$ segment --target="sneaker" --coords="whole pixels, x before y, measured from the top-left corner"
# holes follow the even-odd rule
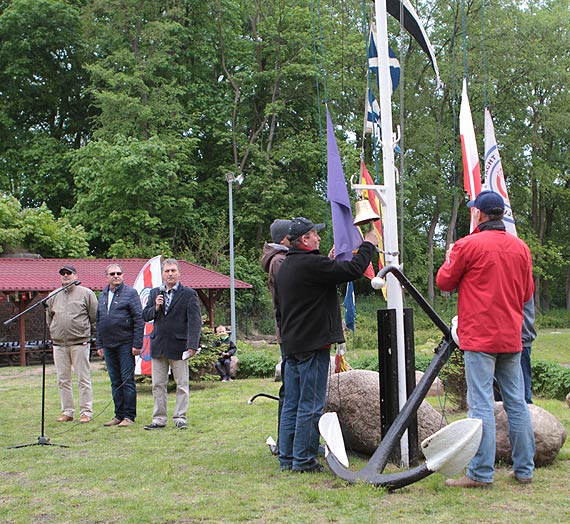
[[[55,420],[58,422],[69,422],[74,420],[74,417],[63,414],[58,418]]]
[[[187,422],[184,420],[180,420],[180,419],[175,421],[175,427],[179,429],[187,429]]]
[[[120,425],[122,421],[116,417],[113,418],[113,419],[103,424],[104,427],[108,427],[116,425]]]
[[[88,415],[81,415],[80,419],[80,423],[87,423],[91,421],[92,419],[92,417]]]
[[[145,431],[146,430],[150,430],[161,429],[165,427],[165,425],[163,425],[157,424],[153,422],[153,423],[144,426]]]
[[[126,427],[130,426],[134,424],[134,421],[128,418],[124,418],[118,425],[118,427]]]
[[[224,377],[221,381],[224,382],[228,382],[228,379]]]

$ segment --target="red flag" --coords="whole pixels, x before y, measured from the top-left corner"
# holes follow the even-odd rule
[[[378,261],[378,270],[382,269],[384,266],[383,241],[383,229],[382,218],[371,223],[373,226],[379,241],[378,248],[380,251]],[[363,197],[369,201],[373,211],[382,217],[382,208],[378,196],[375,191],[363,190],[362,193]],[[374,182],[365,165],[364,161],[361,161],[361,184],[370,185],[374,185]],[[371,263],[364,274],[364,275],[371,279],[375,277],[375,271]]]
[[[474,200],[481,191],[481,180],[479,159],[474,129],[467,91],[466,79],[464,79],[460,112],[460,130],[464,171],[464,189],[468,193],[470,200]],[[470,232],[475,228],[474,219],[474,207],[471,210],[471,223]]]
[[[144,310],[151,289],[160,285],[162,281],[161,270],[161,256],[159,255],[147,261],[139,273],[134,283],[133,287],[139,294],[142,306]],[[142,375],[151,375],[152,371],[152,362],[150,354],[150,336],[154,327],[153,322],[146,322],[144,332],[143,345],[140,356],[136,357],[135,374]]]

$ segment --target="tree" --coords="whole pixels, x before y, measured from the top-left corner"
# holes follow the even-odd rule
[[[44,204],[38,208],[22,208],[16,198],[0,193],[0,253],[9,254],[25,251],[39,254],[43,257],[83,257],[88,255],[88,245],[86,233],[81,226],[72,226],[65,216],[55,219],[53,214]]]
[[[79,147],[86,132],[87,108],[88,98],[83,90],[85,86],[81,64],[80,22],[78,9],[66,2],[55,0],[14,0],[0,14],[0,156],[0,190],[9,191],[25,206],[39,206],[43,201],[58,216],[62,207],[73,200],[73,184],[65,154],[71,149]]]

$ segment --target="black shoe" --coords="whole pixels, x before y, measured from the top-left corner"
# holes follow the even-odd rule
[[[157,424],[153,422],[153,423],[144,426],[145,431],[146,430],[150,430],[161,429],[165,427],[165,425],[163,425]]]
[[[297,473],[320,473],[324,471],[324,466],[317,462],[313,465],[307,468],[303,469],[299,469],[297,470],[295,469],[291,470]]]

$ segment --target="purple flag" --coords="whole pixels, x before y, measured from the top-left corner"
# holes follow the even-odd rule
[[[352,260],[352,251],[358,248],[362,242],[362,237],[359,231],[353,224],[353,216],[338,148],[334,134],[332,121],[327,106],[326,110],[327,126],[327,197],[331,204],[333,232],[336,260]]]

